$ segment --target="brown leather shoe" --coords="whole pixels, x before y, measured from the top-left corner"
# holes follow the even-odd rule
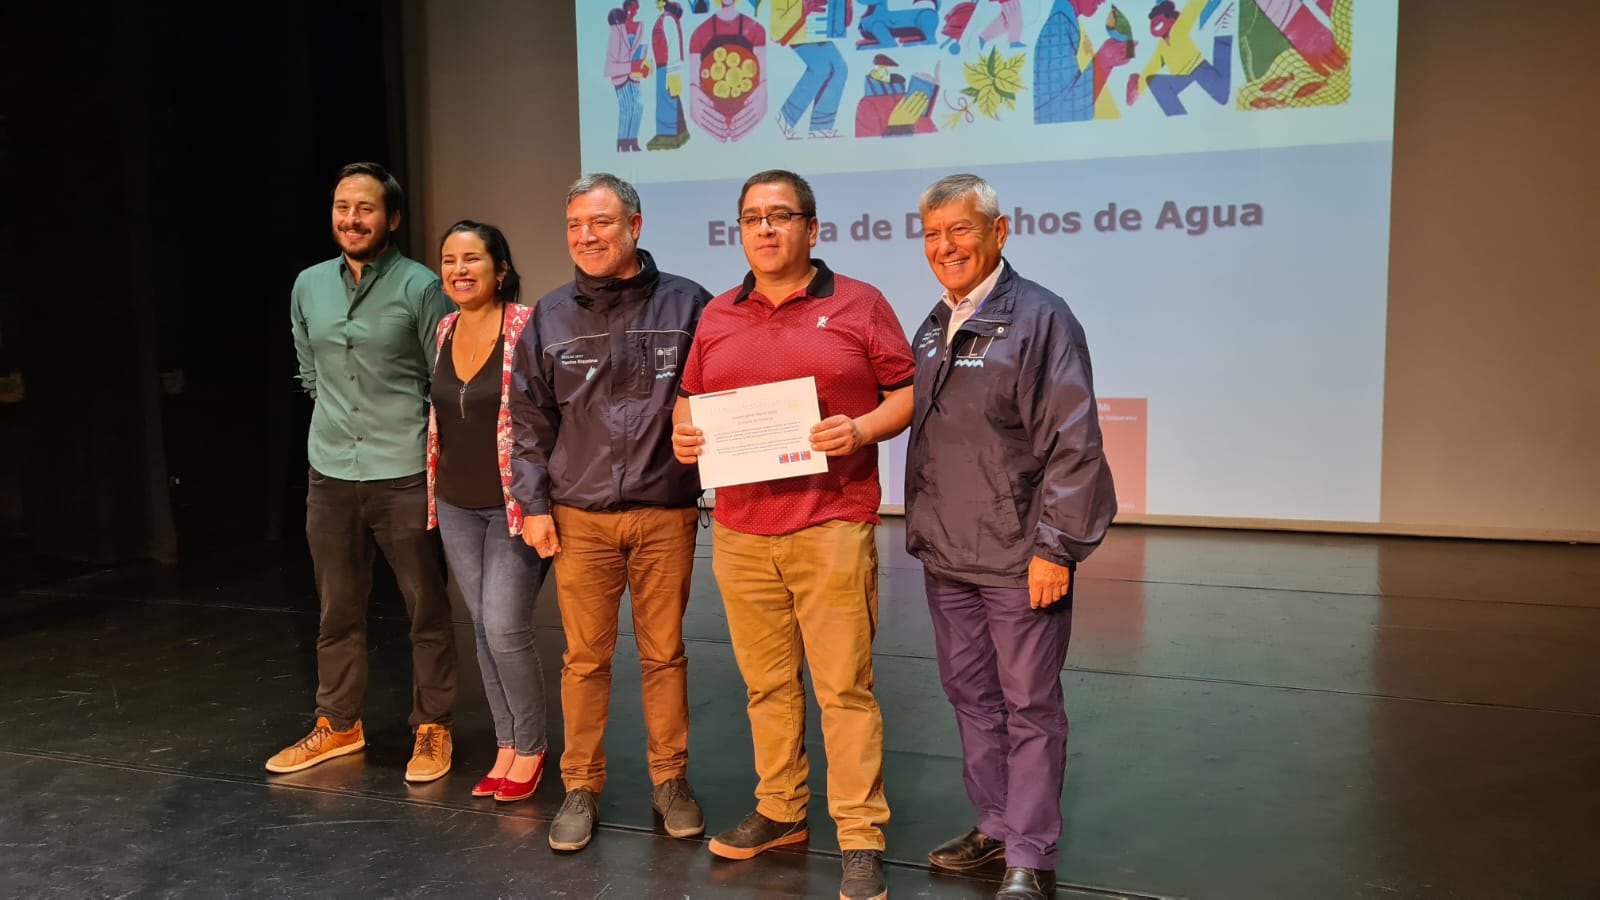
[[[1000,888],[995,895],[996,900],[1048,900],[1055,897],[1056,880],[1054,871],[1015,867],[1009,867],[1006,871]]]
[[[446,774],[451,768],[452,742],[449,730],[440,724],[421,724],[416,731],[413,755],[406,768],[405,780],[414,784],[434,781]]]
[[[300,771],[331,759],[360,751],[365,745],[362,727],[358,720],[349,731],[334,731],[327,717],[318,717],[314,729],[299,741],[272,756],[265,764],[266,771],[280,774]]]
[[[931,864],[941,868],[956,871],[968,871],[979,868],[1004,857],[1005,847],[1004,842],[990,837],[974,827],[966,835],[949,840],[930,851],[928,857]]]

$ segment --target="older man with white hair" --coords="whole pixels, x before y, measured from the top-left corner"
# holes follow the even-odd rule
[[[1089,354],[1082,327],[1061,297],[1016,273],[1001,255],[1010,227],[992,187],[974,174],[941,178],[923,193],[920,208],[927,260],[945,292],[918,330],[913,343],[916,368],[906,481],[907,547],[922,562],[942,684],[956,714],[962,744],[965,787],[978,816],[973,830],[934,849],[928,856],[933,865],[960,871],[978,868],[1004,856],[1007,868],[999,900],[1033,900],[1054,895],[1068,729],[1060,678],[1069,644],[1074,568],[1100,544],[1117,508],[1110,471],[1103,456]]]

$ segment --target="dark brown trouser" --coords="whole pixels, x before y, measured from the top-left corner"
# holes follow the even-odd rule
[[[413,708],[409,721],[412,727],[427,723],[449,725],[457,689],[456,654],[449,602],[445,587],[437,536],[427,530],[427,499],[424,473],[392,479],[357,482],[328,477],[313,469],[309,475],[306,530],[320,601],[321,614],[317,650],[319,685],[316,697],[317,715],[327,717],[336,730],[348,730],[360,719],[367,682],[367,610],[375,552],[379,549],[393,570],[410,618],[413,665]]]

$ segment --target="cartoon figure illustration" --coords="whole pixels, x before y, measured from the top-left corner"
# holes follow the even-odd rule
[[[909,7],[894,9],[887,0],[870,1],[865,3],[859,26],[861,38],[856,44],[859,49],[892,47],[898,45],[904,47],[932,44],[936,37],[939,21],[939,0],[911,0]]]
[[[1277,0],[1241,0],[1239,12],[1239,40],[1246,84],[1240,87],[1236,102],[1239,110],[1332,105],[1348,102],[1350,94],[1349,50],[1351,45],[1353,0],[1315,0],[1308,2]]]
[[[691,116],[695,123],[720,142],[735,142],[751,131],[765,116],[767,109],[766,62],[767,32],[756,20],[737,11],[736,0],[722,0],[714,15],[695,28],[690,40],[688,67],[691,86]]]
[[[993,42],[1003,31],[1007,36],[1010,47],[1014,49],[1026,46],[1021,40],[1024,22],[1021,7],[1021,0],[990,0],[999,6],[999,13],[979,35],[979,51],[983,50],[987,44]]]
[[[864,94],[868,96],[895,94],[903,94],[905,81],[904,76],[889,71],[899,66],[892,58],[885,54],[879,53],[873,59],[874,68],[867,75],[864,87]]]
[[[943,27],[941,31],[945,38],[941,46],[948,50],[951,55],[959,55],[961,51],[961,42],[975,12],[978,4],[973,0],[965,0],[954,5],[946,14]]]
[[[919,73],[911,76],[909,84],[905,76],[893,71],[899,64],[885,53],[874,56],[874,67],[865,78],[863,96],[856,109],[856,137],[879,137],[917,134],[938,131],[931,114],[939,89],[938,66],[933,75]]]
[[[1095,119],[1113,119],[1121,117],[1111,92],[1105,90],[1111,72],[1116,68],[1126,64],[1135,56],[1137,44],[1133,38],[1132,26],[1126,15],[1113,4],[1108,12],[1105,24],[1108,38],[1094,54],[1094,79]]]
[[[637,140],[643,112],[639,83],[649,74],[650,64],[645,59],[645,47],[642,41],[643,27],[636,19],[640,0],[624,0],[622,6],[608,11],[610,33],[604,73],[612,83],[617,93],[619,112],[617,152],[641,151]]]
[[[1112,70],[1129,62],[1135,47],[1127,17],[1113,5],[1107,17],[1108,39],[1096,50],[1085,30],[1083,20],[1101,8],[1105,0],[1054,0],[1038,39],[1034,62],[1034,119],[1037,124],[1084,121],[1092,119],[1114,119],[1120,116],[1114,98],[1104,89]]]
[[[682,27],[683,6],[673,0],[658,0],[657,5],[660,12],[652,31],[652,50],[656,68],[656,98],[655,111],[656,133],[645,146],[651,151],[674,149],[685,143],[688,137],[682,103],[685,42]]]
[[[836,138],[835,120],[847,77],[846,63],[832,40],[845,37],[852,18],[851,0],[771,0],[771,30],[775,41],[790,48],[800,57],[806,68],[780,110],[778,122],[785,137],[792,140],[800,137],[799,123],[807,108],[811,109],[808,137],[817,138]]]
[[[1185,115],[1187,111],[1179,98],[1190,85],[1198,85],[1219,104],[1226,104],[1229,95],[1232,71],[1233,34],[1230,29],[1235,26],[1236,0],[1187,0],[1180,14],[1174,0],[1160,0],[1149,12],[1149,26],[1154,48],[1143,72],[1129,77],[1126,103],[1133,106],[1144,87],[1148,87],[1167,116]],[[1196,26],[1203,26],[1215,14],[1213,56],[1208,61],[1192,38]]]

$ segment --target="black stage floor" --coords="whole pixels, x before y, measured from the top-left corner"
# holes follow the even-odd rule
[[[1060,897],[1329,898],[1600,897],[1600,547],[1119,527],[1081,574],[1072,648],[1064,675],[1071,725]],[[713,861],[701,840],[671,840],[652,824],[632,642],[619,645],[601,831],[582,854],[555,855],[544,841],[562,792],[553,771],[532,800],[505,806],[467,796],[494,753],[465,614],[457,613],[463,664],[453,772],[432,786],[404,785],[410,664],[403,614],[392,597],[376,600],[367,751],[293,776],[268,777],[262,761],[310,726],[316,615],[309,568],[299,547],[236,546],[170,569],[142,567],[7,581],[0,594],[0,888],[3,896],[524,896],[585,898],[836,897],[839,863],[825,806],[822,738],[812,708],[811,845],[733,865]],[[875,665],[885,719],[891,897],[989,898],[993,882],[930,874],[924,852],[969,826],[954,722],[938,685],[919,567],[900,550],[901,526],[893,519],[880,530],[883,599]],[[704,545],[690,611],[691,777],[715,831],[750,810],[754,780],[743,695]],[[539,600],[555,753],[561,748],[556,683],[562,639],[549,584]]]

